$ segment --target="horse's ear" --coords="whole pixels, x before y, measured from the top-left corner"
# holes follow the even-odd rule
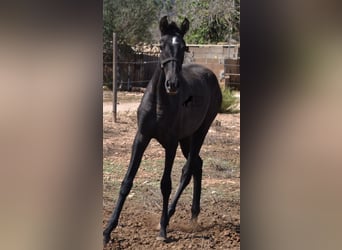
[[[163,36],[166,32],[168,27],[168,23],[167,16],[165,16],[161,18],[159,25],[160,31]]]
[[[186,18],[185,18],[181,25],[180,29],[182,33],[183,37],[189,29],[189,20]]]

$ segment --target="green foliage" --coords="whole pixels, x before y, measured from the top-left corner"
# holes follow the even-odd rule
[[[236,107],[239,101],[237,97],[233,95],[232,91],[228,88],[224,88],[226,89],[222,89],[222,102],[221,107],[219,112],[222,113],[237,113],[238,111]]]
[[[231,38],[239,41],[240,4],[240,0],[190,0],[188,1],[176,0],[177,12],[180,20],[186,17],[190,20],[191,27],[186,39],[188,43],[195,43],[204,44],[222,42],[227,42]]]
[[[104,0],[104,8],[103,12],[104,24],[103,30],[104,44],[104,49],[110,50],[112,47],[112,40],[113,32],[117,33],[117,39],[119,44],[129,44],[133,45],[142,42],[150,42],[152,37],[150,30],[151,25],[158,22],[158,5],[156,1],[150,0]]]
[[[189,19],[190,23],[190,29],[186,37],[187,43],[197,43],[204,44],[222,42],[227,42],[229,37],[239,41],[240,6],[240,0],[187,0],[189,1],[178,0],[104,0],[104,9],[103,13],[104,21],[103,35],[104,39],[104,50],[111,50],[112,44],[111,45],[113,31],[117,34],[118,43],[134,45],[140,42],[156,42],[159,38],[159,31],[158,27],[160,16],[168,15],[170,20],[176,21],[178,23],[182,22],[185,17]]]

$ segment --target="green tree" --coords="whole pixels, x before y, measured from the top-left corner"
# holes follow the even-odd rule
[[[225,42],[232,38],[239,41],[240,8],[240,0],[190,0],[188,1],[176,0],[175,3],[179,19],[188,18],[191,24],[191,28],[187,36],[187,41],[190,43],[210,43]]]
[[[112,46],[112,33],[116,32],[119,44],[127,44],[132,45],[141,42],[156,42],[159,38],[159,31],[158,26],[159,20],[163,15],[168,15],[170,19],[179,23],[186,17],[189,19],[191,27],[187,35],[187,43],[200,43],[204,44],[209,43],[225,42],[232,38],[239,41],[240,7],[240,0],[159,0],[104,0],[104,11],[103,9],[104,23],[103,33],[104,41],[104,50],[111,50]]]
[[[104,47],[105,50],[111,50],[112,46],[112,40],[113,32],[117,33],[117,39],[119,44],[128,44],[132,45],[141,42],[150,42],[152,37],[151,35],[150,28],[153,23],[158,22],[158,2],[154,0],[104,0],[104,4],[103,17],[104,25],[103,29]]]

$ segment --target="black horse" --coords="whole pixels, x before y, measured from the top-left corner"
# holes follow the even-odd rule
[[[184,54],[187,48],[183,38],[189,27],[189,22],[186,17],[179,28],[174,22],[169,23],[166,16],[160,20],[159,28],[161,33],[160,48],[160,63],[148,85],[138,110],[138,128],[132,148],[131,158],[128,169],[121,186],[119,195],[115,209],[103,233],[105,244],[109,242],[111,232],[116,228],[124,202],[131,189],[144,152],[151,139],[155,138],[165,149],[165,167],[161,182],[161,190],[163,198],[163,203],[160,227],[159,240],[166,240],[167,234],[166,230],[170,217],[174,214],[177,202],[193,175],[193,185],[192,220],[196,220],[200,211],[200,204],[202,169],[203,162],[199,155],[200,150],[208,130],[217,114],[222,100],[221,91],[216,77],[213,72],[202,66],[193,64],[183,65]],[[183,168],[179,187],[169,207],[169,199],[172,187],[171,180],[171,169],[179,142],[183,155],[187,159]]]

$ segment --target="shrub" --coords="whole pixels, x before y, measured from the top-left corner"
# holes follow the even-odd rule
[[[224,88],[223,90],[222,88],[222,102],[221,107],[219,112],[222,113],[237,113],[239,112],[239,108],[237,107],[239,103],[239,98],[233,95],[232,91],[228,88]]]

